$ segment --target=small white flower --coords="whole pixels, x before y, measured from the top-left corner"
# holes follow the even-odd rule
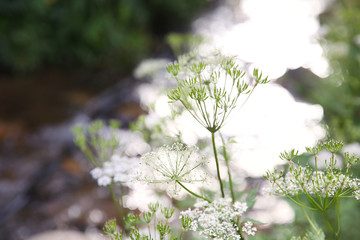
[[[118,173],[114,175],[113,180],[116,182],[126,182],[128,179],[128,175],[123,173]]]
[[[333,197],[337,194],[344,189],[351,189],[354,193],[358,188],[356,182],[359,181],[357,178],[351,178],[345,175],[339,171],[329,168],[324,171],[316,171],[297,165],[293,165],[284,177],[279,178],[276,182],[272,182],[273,186],[269,193],[282,196],[287,194],[294,196],[305,191],[309,193],[314,195],[319,194],[325,197]],[[355,193],[352,194],[356,197]]]
[[[246,233],[247,235],[251,235],[254,236],[256,231],[257,231],[257,228],[255,227],[253,227],[253,223],[249,221],[247,222],[246,222],[243,224],[242,231]]]
[[[105,175],[99,178],[98,179],[98,185],[101,186],[106,186],[110,184],[111,182],[111,178],[108,176]]]
[[[208,204],[208,202],[206,201],[199,201],[195,203],[194,206],[196,208],[202,208],[207,206]]]
[[[110,176],[110,177],[114,175],[115,173],[114,164],[111,162],[105,162],[103,165],[103,169],[102,167],[104,175]]]
[[[240,202],[236,201],[234,204],[234,209],[241,215],[245,212],[246,212],[248,207],[246,203],[247,202]]]
[[[95,168],[90,171],[91,176],[95,179],[97,179],[103,175],[103,172],[101,168]]]
[[[115,154],[116,155],[112,155],[111,158],[111,162],[118,162],[116,163],[121,162],[121,157],[119,155]]]
[[[109,185],[112,181],[117,182],[128,182],[130,179],[129,172],[131,172],[138,163],[138,158],[133,158],[135,157],[130,158],[125,156],[121,157],[118,155],[113,155],[109,161],[103,163],[103,167],[97,167],[90,171],[90,173],[94,179],[97,179],[98,185],[101,186],[105,186]]]
[[[353,193],[356,199],[356,200],[360,200],[360,190],[358,190]]]

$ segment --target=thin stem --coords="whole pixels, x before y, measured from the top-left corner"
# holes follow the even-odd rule
[[[150,239],[151,239],[151,232],[150,223],[146,224],[148,225],[148,231]]]
[[[336,233],[339,234],[340,232],[340,226],[341,228],[340,223],[340,210],[338,198],[336,198],[336,202],[337,216],[337,222],[338,228]]]
[[[301,209],[303,212],[307,220],[311,226],[314,230],[319,239],[320,240],[322,239],[320,233],[320,232],[316,227],[315,225],[311,220],[306,211],[302,205],[298,205],[302,208]],[[300,201],[298,197],[297,195],[297,200]]]
[[[319,205],[319,203],[315,201],[307,191],[303,185],[304,184],[300,184],[303,191],[308,198],[309,202],[315,207],[319,210],[322,211],[323,209],[323,207]],[[298,178],[295,179],[300,183],[300,180],[299,182]]]
[[[323,210],[323,212],[322,210],[323,216],[328,227],[331,232],[334,236],[336,240],[340,239],[338,237],[338,233],[336,233],[333,229],[333,227],[332,227],[330,222],[327,216],[326,211],[327,210]]]
[[[214,108],[215,108],[213,112],[213,125],[214,129],[216,125],[217,127],[216,119],[217,121],[217,116],[216,118],[218,109],[218,105],[215,101]]]
[[[321,210],[319,211],[323,210],[323,207],[321,206],[320,205],[317,201],[315,201],[307,191],[303,188],[303,190],[306,195],[307,196],[310,203],[319,210]]]
[[[240,107],[240,109],[245,105],[252,94],[255,88],[257,87],[258,83],[256,83],[249,94],[248,95],[244,102],[243,103]]]
[[[319,186],[320,185],[319,182],[318,167],[318,158],[316,154],[314,155],[315,165],[316,178],[316,182]],[[322,205],[320,206],[324,209],[326,209],[325,202],[326,204],[325,200],[323,201],[321,194],[322,193],[317,193],[317,192],[316,190],[316,195],[318,199],[318,202]]]
[[[206,109],[205,112],[202,106],[200,101],[198,100],[195,101],[195,102],[197,106],[197,107],[200,111],[201,115],[202,115],[206,125],[209,126],[210,126],[210,121],[209,121],[206,113]]]
[[[310,210],[317,210],[319,209],[309,207],[304,205],[301,203],[300,202],[298,197],[296,194],[296,198],[299,200],[297,201],[294,199],[288,194],[286,192],[280,185],[281,184],[276,183],[276,184],[285,195],[287,197],[292,201],[303,208],[306,208]]]
[[[195,193],[184,186],[180,181],[176,180],[176,182],[188,192],[192,195],[196,197],[204,200],[210,203],[212,202],[208,199],[202,196]]]
[[[180,101],[187,110],[193,117],[196,121],[200,123],[202,126],[206,128],[208,126],[202,122],[201,121],[199,117],[191,111],[192,110],[188,108],[184,101],[180,100]]]
[[[156,212],[154,212],[154,223],[153,221],[154,227],[154,239],[157,239],[157,234],[156,223],[157,225],[156,218]]]
[[[325,193],[326,195],[324,199],[323,206],[323,210],[325,210],[329,208],[333,204],[335,199],[334,197],[332,198],[327,195],[328,194],[327,192]]]
[[[229,163],[229,157],[227,153],[224,139],[221,133],[219,132],[223,145],[223,153],[225,160],[226,165],[227,167],[229,182],[230,189],[232,200],[233,204],[234,203],[236,199],[235,198],[235,194],[233,188],[233,184],[231,174]]]
[[[223,186],[220,174],[219,164],[217,152],[216,148],[215,139],[215,133],[213,132],[211,132],[212,138],[212,142],[214,155],[216,164],[218,180],[220,185],[221,195],[222,193],[222,198],[226,197],[225,196],[223,188]]]
[[[182,229],[179,239],[182,240],[183,238],[182,237],[184,233],[184,229]]]
[[[233,222],[237,225],[238,229],[237,231],[240,237],[240,239],[246,239],[243,235],[243,234],[241,230],[241,221],[239,221],[239,217],[238,217],[236,222],[237,223]]]
[[[119,198],[121,211],[123,216],[125,215],[124,210],[124,204],[123,199],[124,193],[123,188],[121,184],[119,184],[119,188],[121,196]]]
[[[202,101],[204,108],[204,109],[201,108],[202,111],[204,111],[205,116],[203,117],[206,118],[207,122],[208,122],[208,126],[210,126],[211,125],[210,120],[209,113],[206,107],[206,105],[205,101]],[[201,106],[201,103],[199,103],[200,105]]]
[[[114,183],[111,183],[108,187],[110,192],[113,203],[115,207],[116,212],[118,217],[118,221],[123,225],[123,217],[124,215],[122,206],[120,205],[115,192],[114,187]]]
[[[96,167],[100,167],[100,166],[97,162],[91,151],[87,148],[83,150],[85,154],[92,164]]]

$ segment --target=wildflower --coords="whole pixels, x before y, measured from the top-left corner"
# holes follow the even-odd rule
[[[269,192],[276,195],[287,196],[296,196],[303,193],[326,198],[333,197],[343,197],[351,193],[356,199],[360,200],[359,190],[360,179],[352,177],[348,172],[350,167],[358,162],[359,157],[355,156],[350,156],[349,153],[345,153],[345,158],[347,162],[345,172],[340,169],[335,168],[336,157],[332,154],[342,148],[342,144],[343,143],[331,140],[324,144],[325,148],[332,153],[330,161],[325,161],[326,167],[324,170],[319,170],[317,166],[318,162],[318,158],[317,154],[324,148],[319,144],[318,146],[311,148],[306,148],[308,152],[313,154],[315,159],[315,170],[308,165],[304,167],[294,163],[288,160],[293,158],[292,153],[287,155],[285,154],[280,155],[280,157],[289,161],[289,170],[285,175],[281,172],[279,176],[276,170],[272,173],[268,173],[265,177],[269,180],[272,185],[272,188]],[[292,150],[293,153],[296,151]]]
[[[198,153],[198,148],[194,146],[187,147],[180,143],[176,143],[171,146],[164,145],[156,152],[151,152],[146,154],[141,158],[142,170],[137,173],[137,180],[152,183],[168,183],[168,191],[169,195],[176,194],[181,190],[179,184],[183,183],[204,182],[207,178],[206,174],[200,170],[198,168],[205,163],[205,158]]]
[[[203,201],[196,204],[194,209],[189,209],[180,213],[182,221],[185,219],[191,223],[185,226],[187,226],[186,230],[198,231],[201,235],[207,238],[222,240],[237,240],[241,239],[239,232],[238,220],[243,214],[246,211],[247,207],[246,203],[236,202],[233,204],[231,199],[227,199],[221,198],[210,203]],[[254,233],[257,229],[250,228],[251,232],[249,233]]]
[[[257,231],[257,228],[255,227],[253,227],[253,223],[249,221],[248,221],[244,223],[242,229],[243,233],[244,232],[248,235],[254,236],[256,231]]]
[[[358,190],[354,192],[354,197],[355,195],[356,200],[360,200],[360,190]]]
[[[241,216],[245,211],[246,213],[246,211],[248,207],[246,202],[240,202],[236,201],[234,204],[234,208]]]
[[[100,176],[102,177],[98,178],[98,185],[101,186],[106,186],[110,184],[112,182],[110,177],[105,175],[106,176]]]
[[[93,178],[97,180],[99,186],[106,186],[113,182],[125,182],[129,181],[129,172],[135,167],[138,162],[138,159],[133,157],[121,157],[118,155],[113,155],[109,161],[104,162],[103,166],[95,168],[90,172]]]
[[[95,179],[96,179],[100,178],[103,174],[103,172],[101,168],[94,168],[94,169],[90,171],[91,176]]]
[[[255,87],[260,84],[264,84],[268,82],[268,78],[263,76],[258,70],[254,70],[253,77],[255,84],[251,88],[245,77],[245,73],[235,61],[234,57],[222,56],[218,54],[206,57],[190,57],[186,55],[181,57],[177,63],[168,65],[167,69],[171,77],[177,80],[178,87],[172,90],[168,95],[171,102],[180,102],[191,115],[204,127],[213,133],[217,132],[223,125],[233,109],[235,108],[241,95],[251,94]]]
[[[285,176],[276,181],[276,183],[273,183],[273,187],[270,193],[277,195],[290,195],[295,196],[303,192],[306,192],[314,195],[318,194],[324,197],[334,197],[335,194],[338,193],[344,189],[351,190],[351,189],[355,190],[358,189],[357,184],[360,180],[356,178],[350,178],[349,176],[345,175],[340,172],[328,169],[325,171],[318,171],[316,172],[304,167],[300,166],[294,166]]]

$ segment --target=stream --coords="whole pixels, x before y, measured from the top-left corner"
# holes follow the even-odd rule
[[[103,221],[113,217],[112,204],[106,188],[99,188],[89,174],[91,166],[74,144],[70,130],[75,123],[86,123],[93,119],[109,119],[113,118],[121,120],[125,126],[143,112],[138,105],[138,101],[132,91],[138,83],[131,77],[120,78],[114,73],[89,74],[79,73],[72,74],[50,73],[42,73],[42,75],[21,81],[17,79],[1,79],[2,87],[0,97],[3,104],[0,111],[0,133],[0,236],[7,240],[25,239],[36,233],[51,229],[74,229],[84,231],[101,228]],[[72,78],[73,82],[67,81],[63,78]]]

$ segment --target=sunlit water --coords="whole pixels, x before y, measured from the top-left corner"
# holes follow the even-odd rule
[[[223,6],[211,13],[199,19],[194,22],[194,31],[210,39],[211,47],[215,46],[222,49],[226,53],[234,54],[240,57],[244,61],[255,65],[264,71],[273,79],[281,77],[285,73],[287,69],[295,69],[301,67],[309,68],[317,75],[324,77],[328,74],[328,65],[326,60],[323,56],[323,51],[318,41],[321,31],[320,25],[317,17],[325,8],[328,1],[324,0],[315,1],[311,0],[244,0],[239,3],[230,0],[231,3]]]

